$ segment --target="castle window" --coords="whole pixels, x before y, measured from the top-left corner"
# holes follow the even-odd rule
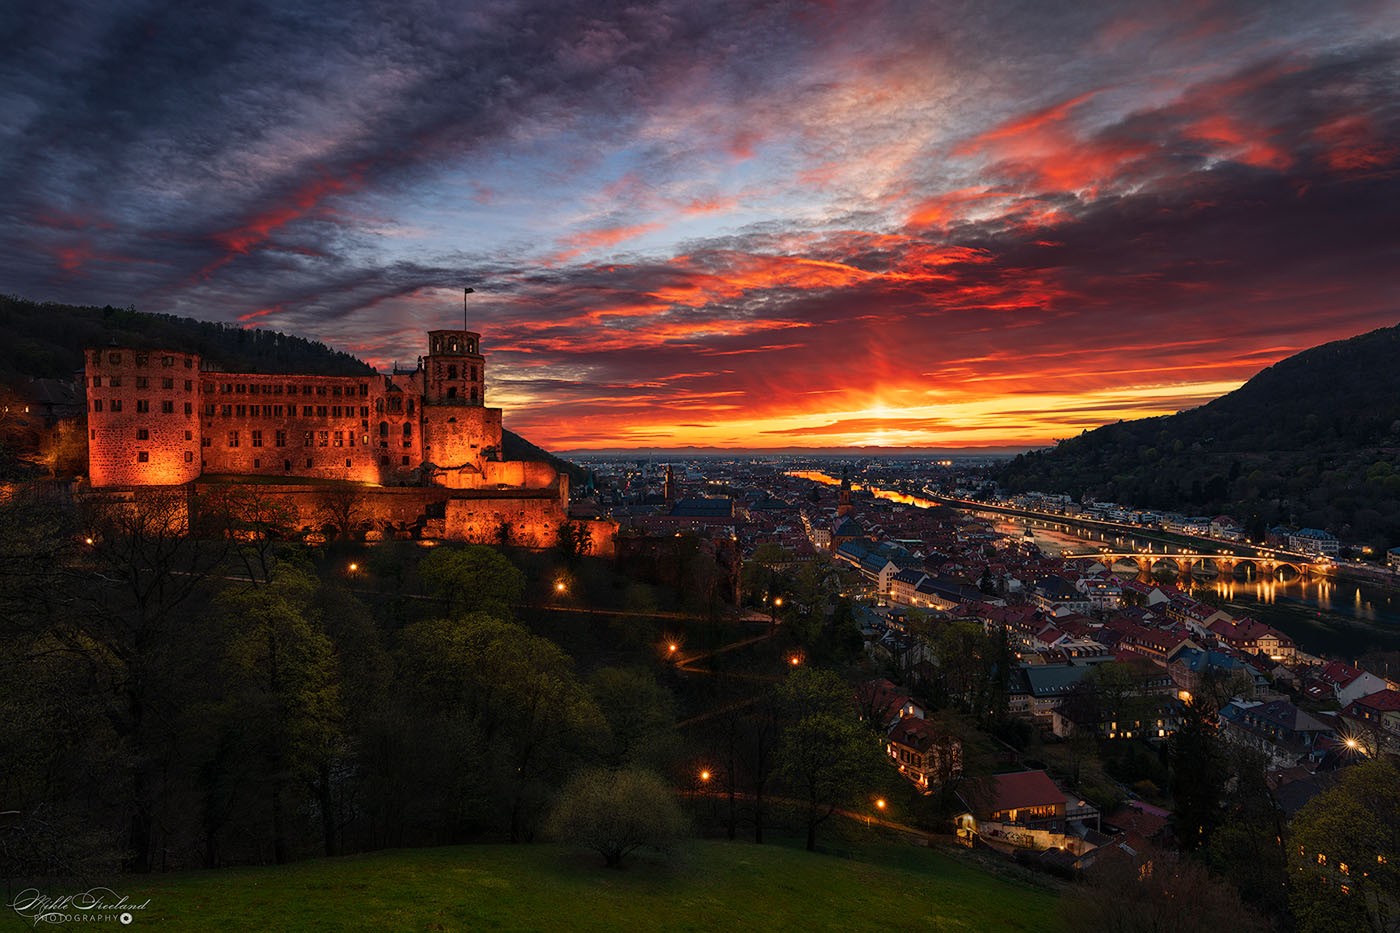
[[[91,440],[95,440],[96,434],[95,429],[90,429]]]
[[[389,457],[385,456],[381,456],[380,461],[380,465],[386,467],[390,465]]]
[[[303,447],[311,447],[313,442],[313,431],[304,431],[304,440]]]
[[[291,472],[291,459],[284,459],[284,472]]]
[[[102,383],[102,376],[93,376],[92,383],[93,387],[101,387]]]
[[[342,395],[342,390],[340,386],[334,386],[332,389],[332,394],[337,397]]]
[[[238,417],[245,417],[247,412],[247,405],[240,404],[235,406],[235,412]]]
[[[344,432],[338,430],[334,432],[333,442],[335,447],[344,447]]]
[[[316,388],[316,394],[322,396],[326,395],[326,387],[323,385],[317,385]]]
[[[164,400],[161,403],[162,413],[174,413],[174,401]]]
[[[190,451],[186,451],[184,454],[184,459],[187,464],[193,461],[193,453]]]
[[[192,440],[192,431],[186,430],[184,433],[184,438],[187,442]]]
[[[262,447],[262,430],[253,430],[251,433],[251,447],[258,448]]]
[[[306,458],[305,465],[308,469],[312,467],[312,458]]]
[[[409,466],[410,460],[409,456],[405,455],[402,458],[402,466]]]
[[[228,446],[231,448],[236,448],[240,446],[239,441],[239,431],[232,431],[228,433]]]
[[[409,398],[406,402],[406,413],[412,415],[414,412],[414,400]]]
[[[137,460],[142,463],[149,462],[149,452],[145,451],[139,451],[137,455]]]
[[[193,404],[187,401],[184,405],[184,413],[187,417],[193,415]]]
[[[316,406],[316,414],[318,417],[325,418],[327,415],[327,406]]]
[[[208,437],[202,437],[202,447],[212,447],[212,438]]]
[[[311,417],[313,414],[313,406],[303,406],[302,411],[303,417]]]
[[[368,384],[359,384],[359,394],[362,396],[367,396],[369,388]]]
[[[247,394],[247,384],[237,384],[234,391],[238,394]]]
[[[149,413],[149,401],[144,399],[138,399],[136,402],[136,411],[139,413]]]
[[[447,391],[447,397],[450,399],[455,399],[457,396],[457,387],[450,387]]]
[[[369,446],[370,439],[368,434],[364,434],[362,438],[362,442],[365,446]]]
[[[221,392],[224,394],[230,394],[233,392],[233,388],[232,384],[226,383],[221,384]]]
[[[170,367],[174,365],[174,357],[167,355],[162,357],[161,362],[163,367]]]
[[[352,466],[352,462],[350,458],[345,459],[345,465],[348,469]]]
[[[457,379],[457,368],[455,364],[448,366],[448,374],[447,378],[453,380]]]
[[[476,382],[480,377],[476,366],[471,366],[471,379]]]
[[[354,430],[346,431],[346,439],[348,446],[355,447],[354,434]]]
[[[477,345],[475,340],[469,338],[467,344],[467,351],[470,353],[475,353]]]
[[[109,363],[116,365],[121,365],[122,357],[120,353],[110,353],[108,356]]]
[[[149,433],[148,429],[137,429],[137,440],[149,440]]]
[[[255,458],[253,462],[253,466],[255,469],[260,468],[260,458]]]
[[[228,417],[232,415],[232,406],[227,404],[221,405],[221,416]]]
[[[101,399],[95,399],[93,402],[93,412],[101,412],[103,409],[103,403]]]
[[[336,418],[341,417],[341,406],[333,406],[332,411],[332,416]]]
[[[283,405],[274,405],[273,408],[273,416],[280,418],[283,416]]]
[[[282,384],[278,384],[271,387],[272,389],[272,394],[277,395],[283,394],[283,388]]]
[[[286,432],[282,430],[276,430],[274,441],[276,446],[280,448],[286,446]]]
[[[192,368],[192,360],[188,357],[184,359],[184,368]]]
[[[384,413],[384,401],[382,397],[376,400],[375,408],[377,413]]]
[[[387,437],[388,431],[388,423],[382,420],[379,424],[379,433],[380,437]]]
[[[174,385],[174,381],[173,378],[162,378],[162,389],[173,389]]]
[[[184,380],[184,391],[189,392],[193,390],[193,380]]]
[[[120,376],[111,376],[108,380],[108,385],[111,387],[120,387],[122,383]]]
[[[477,387],[473,386],[471,390],[471,401],[474,402],[478,401],[478,391]]]
[[[402,433],[405,438],[410,438],[412,435],[412,426],[410,422],[405,422],[402,427]]]
[[[325,430],[317,432],[317,446],[322,447],[327,447],[329,444],[329,432]]]
[[[146,366],[148,362],[148,354],[144,353],[137,353],[135,356],[135,362],[137,366]]]
[[[295,395],[297,392],[297,386],[293,384],[286,384],[286,393],[289,395]]]

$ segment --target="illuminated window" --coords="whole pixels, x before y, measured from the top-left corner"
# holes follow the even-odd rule
[[[318,432],[317,437],[317,446],[322,447],[327,447],[329,444],[329,432],[324,430]]]
[[[1322,865],[1326,865],[1326,858],[1325,854],[1319,853],[1317,856],[1317,864]]]
[[[344,447],[344,432],[338,430],[334,432],[333,441],[333,446],[338,447]]]
[[[1341,874],[1345,875],[1349,875],[1349,869],[1348,864],[1344,862],[1340,862],[1338,865],[1338,869]]]

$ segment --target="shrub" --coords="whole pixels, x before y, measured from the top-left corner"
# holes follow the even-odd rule
[[[655,774],[644,769],[628,768],[615,771],[591,769],[580,774],[567,786],[556,806],[548,825],[549,835],[557,841],[581,845],[602,855],[607,866],[617,868],[626,855],[643,848],[664,852],[684,833],[685,821],[671,789]]]

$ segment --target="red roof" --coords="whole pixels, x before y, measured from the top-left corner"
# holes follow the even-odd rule
[[[1353,701],[1355,705],[1365,706],[1370,709],[1380,711],[1393,711],[1400,710],[1400,691],[1384,689]]]
[[[967,783],[974,785],[966,797],[974,802],[974,806],[985,809],[989,812],[1038,806],[1049,806],[1065,803],[1066,796],[1047,775],[1044,770],[996,775],[992,777],[983,777]]]

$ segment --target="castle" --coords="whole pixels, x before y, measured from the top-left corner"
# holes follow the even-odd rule
[[[375,535],[419,536],[542,547],[555,545],[560,525],[568,519],[569,477],[545,462],[502,460],[502,409],[485,407],[485,364],[479,333],[465,329],[429,331],[427,353],[413,370],[358,376],[220,373],[191,353],[111,347],[84,351],[89,482],[94,489],[192,485],[195,491],[216,484],[256,484],[259,494],[280,496],[295,508],[305,531],[319,530],[318,504],[331,488],[354,489],[360,500],[355,530]],[[595,553],[612,550],[609,528],[589,528]]]

